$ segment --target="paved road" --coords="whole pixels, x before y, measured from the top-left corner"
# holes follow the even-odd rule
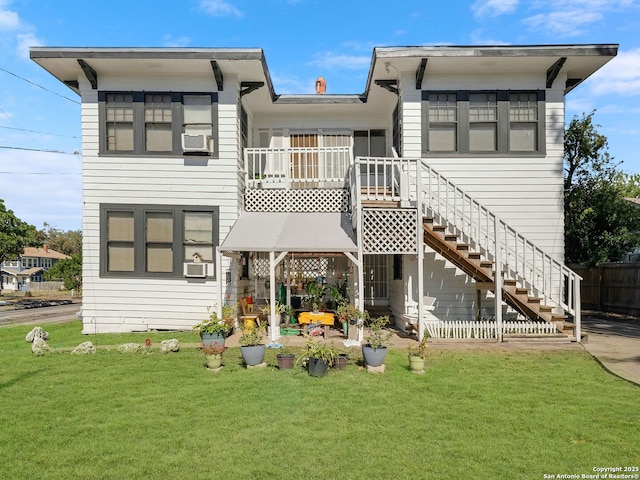
[[[0,326],[12,325],[18,323],[22,324],[49,323],[63,322],[75,319],[78,312],[81,308],[81,303],[74,303],[74,304],[18,310],[10,310],[0,311]]]

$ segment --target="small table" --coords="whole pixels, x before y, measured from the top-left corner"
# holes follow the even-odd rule
[[[305,333],[307,333],[309,323],[310,324],[320,324],[324,326],[324,332],[325,338],[328,338],[329,328],[334,325],[335,320],[335,316],[333,313],[325,312],[301,312],[298,317],[298,323],[305,325]]]

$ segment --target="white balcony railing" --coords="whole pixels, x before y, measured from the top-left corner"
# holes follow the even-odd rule
[[[345,186],[349,167],[352,161],[352,147],[302,147],[298,148],[244,148],[245,180],[247,188],[270,187],[275,188],[333,186]]]

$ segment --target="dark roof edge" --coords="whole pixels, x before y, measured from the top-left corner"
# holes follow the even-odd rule
[[[114,47],[44,47],[36,46],[30,48],[30,59],[57,58],[97,58],[142,59],[164,58],[171,59],[240,60],[262,60],[264,56],[263,50],[259,48],[185,48],[181,47],[163,48],[148,48],[144,47],[136,48]]]

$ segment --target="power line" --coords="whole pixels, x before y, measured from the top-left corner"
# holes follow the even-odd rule
[[[0,66],[0,70],[1,70],[9,74],[30,84],[62,98],[79,105],[80,103],[78,101],[57,93],[43,86],[29,80],[16,74],[5,69]]]
[[[74,153],[60,151],[56,150],[52,150],[32,148],[19,147],[5,146],[0,145],[0,149],[20,150],[29,151],[49,153],[52,153],[68,155],[78,155],[81,153],[79,152],[72,152]]]
[[[4,171],[0,171],[0,174],[15,175],[81,175],[81,172],[71,172],[67,173],[59,172],[16,172]]]
[[[25,132],[30,133],[36,133],[54,136],[59,136],[61,137],[77,139],[79,137],[60,134],[45,132],[38,131],[20,128],[4,126],[0,126],[0,128],[8,129]]]

